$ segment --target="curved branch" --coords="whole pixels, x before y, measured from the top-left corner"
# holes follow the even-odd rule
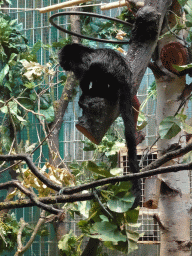
[[[192,143],[187,144],[184,148],[183,146],[183,148],[168,152],[150,164],[142,169],[142,170],[140,171],[145,172],[149,170],[157,168],[162,165],[171,160],[182,156],[191,151],[192,149]]]
[[[54,214],[58,214],[62,212],[62,211],[53,207],[49,206],[45,204],[40,201],[39,200],[35,194],[34,194],[25,187],[17,180],[11,180],[11,181],[4,183],[0,184],[0,189],[8,188],[9,187],[16,187],[23,193],[30,198],[30,199],[34,204],[35,205],[49,212]]]
[[[94,197],[93,193],[87,193],[85,194],[81,194],[70,196],[72,195],[66,196],[62,195],[58,196],[54,196],[39,198],[39,201],[45,204],[49,204],[64,203],[71,203],[79,201],[85,201],[93,199]],[[19,200],[7,202],[0,202],[0,210],[5,209],[14,209],[16,208],[31,207],[36,205],[29,199],[21,199]]]
[[[78,187],[68,188],[64,190],[64,192],[70,194],[68,195],[61,195],[41,198],[37,199],[41,202],[45,204],[66,203],[70,203],[80,201],[85,201],[93,199],[94,197],[93,193],[80,194],[70,195],[84,190],[104,185],[116,183],[116,182],[133,180],[163,173],[173,172],[177,172],[183,170],[188,170],[192,169],[192,163],[188,163],[190,164],[180,164],[176,166],[171,166],[163,167],[142,173],[130,174],[124,176],[107,178],[105,179],[99,180],[88,184],[82,185]],[[17,208],[30,207],[35,205],[31,200],[25,199],[20,199],[20,200],[8,202],[1,202],[0,205],[0,210],[5,209],[12,209]],[[9,181],[0,185],[0,190],[5,189],[7,189],[15,184],[13,181]],[[99,188],[103,190],[103,187]]]
[[[20,160],[25,161],[29,168],[35,176],[50,188],[51,188],[56,191],[60,191],[62,188],[62,187],[56,184],[47,178],[42,174],[40,172],[33,162],[29,155],[19,154],[17,155],[0,155],[0,161],[11,161]]]
[[[19,256],[23,255],[25,251],[27,251],[33,242],[42,224],[44,224],[46,219],[45,216],[45,211],[42,211],[42,212],[39,219],[31,236],[28,242],[27,242],[25,246],[22,245],[22,233],[23,229],[26,224],[22,218],[21,221],[21,227],[17,235],[17,242],[18,246],[17,251],[15,254],[15,256]]]
[[[132,174],[122,175],[124,176],[112,177],[94,181],[88,184],[84,184],[76,187],[72,187],[64,188],[62,190],[62,194],[68,195],[80,192],[84,190],[85,190],[105,185],[123,181],[131,181],[137,179],[144,178],[159,174],[171,172],[177,172],[183,170],[191,170],[192,168],[192,163],[188,163],[190,164],[179,164],[175,166],[168,166],[159,168],[144,172]]]
[[[142,169],[140,173],[130,174],[118,177],[114,177],[106,178],[89,183],[74,187],[62,188],[61,186],[57,185],[41,174],[32,161],[31,158],[25,155],[19,155],[9,156],[11,155],[4,156],[0,156],[0,161],[4,161],[23,160],[28,164],[28,166],[34,174],[35,175],[43,182],[49,187],[56,191],[61,191],[62,194],[69,195],[81,192],[81,191],[108,184],[111,184],[122,181],[129,181],[133,180],[147,177],[158,174],[171,172],[175,172],[183,170],[188,170],[192,169],[192,163],[186,164],[181,164],[174,166],[160,167],[162,168],[155,169],[154,168],[159,166],[168,161],[172,159],[182,155],[192,150],[192,142],[185,147],[181,149],[166,153],[164,156],[159,159],[158,159],[146,167]],[[8,184],[9,183],[7,183],[0,184],[0,189],[5,189],[4,184]],[[149,169],[153,169],[154,170],[147,170]]]

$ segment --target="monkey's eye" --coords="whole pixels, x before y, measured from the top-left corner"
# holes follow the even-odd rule
[[[110,84],[108,84],[108,89],[110,86]]]
[[[93,86],[91,81],[89,85],[89,90],[92,89],[92,85]]]

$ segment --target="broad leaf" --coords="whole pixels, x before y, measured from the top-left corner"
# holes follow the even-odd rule
[[[187,2],[189,0],[178,0],[178,3],[182,6],[184,6]]]
[[[49,123],[54,121],[54,110],[53,106],[48,107],[50,108],[43,110],[45,109],[41,109],[40,111],[41,112],[39,113],[44,115],[47,122]],[[38,117],[41,119],[43,119],[43,117],[41,116]]]
[[[114,242],[123,241],[125,242],[126,240],[126,236],[124,235],[118,230],[116,225],[103,221],[105,222],[98,222],[94,224],[90,230],[91,235],[90,236],[94,238],[97,238],[103,241],[110,241]]]
[[[107,204],[108,207],[111,211],[120,213],[127,212],[132,206],[134,202],[135,198],[131,193],[130,194],[123,197],[122,198],[116,197],[116,199],[109,200]]]
[[[137,221],[139,216],[139,210],[137,209],[132,209],[128,211],[127,211],[125,215],[125,217],[128,223],[130,224],[131,222],[131,224],[136,223],[137,225]]]
[[[36,54],[39,49],[41,48],[42,44],[42,43],[39,39],[33,46],[33,48],[31,50],[31,54]]]
[[[90,161],[88,161],[87,168],[88,170],[100,175],[106,177],[112,177],[112,176],[109,171],[106,170],[98,167],[94,162]]]
[[[183,130],[189,134],[192,134],[192,126],[189,125],[185,123],[183,123]]]
[[[0,75],[0,85],[2,85],[3,81],[3,80],[8,73],[9,71],[9,66],[7,63],[4,68],[1,70]]]
[[[169,116],[165,118],[160,124],[159,128],[159,132],[161,139],[171,139],[171,138],[176,136],[181,130],[181,124],[180,120],[175,117],[171,116]]]
[[[9,110],[8,109],[7,106],[5,106],[0,109],[2,113],[7,114],[9,113],[9,112],[10,109],[10,113],[12,113],[10,114],[17,115],[17,103],[15,102],[10,101],[8,104],[9,105]]]

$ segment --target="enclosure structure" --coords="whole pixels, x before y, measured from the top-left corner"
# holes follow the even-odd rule
[[[12,0],[12,5],[10,5],[10,9],[7,10],[12,19],[17,19],[19,23],[23,22],[23,30],[29,41],[30,46],[34,45],[38,40],[42,41],[45,45],[58,41],[59,38],[61,38],[69,36],[52,27],[48,21],[51,14],[52,14],[58,11],[42,14],[36,9],[61,2],[63,1],[56,0]],[[75,127],[78,118],[81,114],[81,111],[78,105],[79,93],[74,100],[69,104],[67,112],[64,117],[63,125],[60,134],[60,152],[62,157],[67,164],[74,160],[81,162],[92,158],[92,154],[83,151],[84,144],[82,143],[83,135],[79,133]],[[147,117],[148,124],[144,130],[146,137],[142,144],[138,145],[139,159],[142,154],[142,150],[149,146],[155,141],[156,135],[155,108],[155,100],[151,98],[147,100],[149,93],[148,89],[153,82],[154,78],[151,71],[148,69],[143,79],[138,93],[138,97],[141,103],[146,102],[143,106],[143,111]],[[141,208],[139,220],[142,224],[140,230],[146,233],[139,243],[139,250],[132,254],[132,256],[151,256],[158,255],[160,242],[158,225],[154,220],[152,216],[156,210],[148,210],[144,208]],[[40,239],[37,237],[30,250],[23,255],[30,256],[34,255],[41,256],[56,254],[57,248],[57,244],[53,228],[49,224],[50,234],[48,238]],[[14,210],[19,220],[22,216],[26,222],[34,222],[38,219],[39,211],[35,206],[31,208],[20,209]],[[24,133],[20,134],[20,139],[26,140],[30,135],[30,142],[37,142],[37,137],[38,123],[34,123],[34,126]],[[43,64],[47,63],[51,54],[50,50],[44,49],[40,49],[37,54],[38,56],[38,61]],[[73,229],[77,236],[79,231],[75,223],[68,217],[66,220],[66,225],[68,230]],[[120,10],[119,8],[103,12],[101,13],[112,17],[119,16]],[[54,88],[54,95],[55,99],[60,97],[63,87],[61,84],[57,84]],[[146,160],[146,165],[158,157],[154,148],[154,152],[150,154]],[[69,19],[65,17],[59,20],[60,24],[69,25]],[[122,153],[120,156],[120,165],[124,162],[123,166],[126,167],[126,158],[122,158],[126,155]],[[48,157],[48,152],[46,146],[43,153],[42,164]],[[1,175],[1,182],[6,181],[10,178],[6,172]],[[4,199],[5,195],[1,191],[0,195],[2,200]],[[117,255],[117,252],[110,252],[110,255]],[[57,78],[59,80],[59,72],[63,72],[59,68]],[[38,158],[38,152],[36,152],[34,158],[34,159]],[[94,4],[100,4],[100,1],[94,1]],[[189,113],[192,109],[190,103],[189,105]],[[101,12],[98,6],[97,13]],[[112,1],[104,1],[107,3]],[[39,134],[41,135],[41,131],[39,130]],[[13,255],[7,253],[5,255]]]

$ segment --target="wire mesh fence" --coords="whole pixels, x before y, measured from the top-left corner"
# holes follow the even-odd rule
[[[56,11],[49,13],[41,14],[35,9],[63,2],[59,0],[12,0],[12,4],[8,10],[9,14],[12,19],[17,19],[18,23],[23,23],[23,31],[28,39],[30,47],[33,45],[39,40],[47,45],[57,41],[61,38],[67,37],[67,35],[50,25],[49,20],[50,15],[58,11]],[[65,162],[69,163],[75,160],[79,162],[92,158],[92,154],[83,151],[84,144],[82,143],[83,135],[78,132],[75,127],[78,118],[81,114],[81,111],[78,105],[79,93],[76,97],[69,105],[63,121],[63,125],[60,132],[60,137],[59,141],[60,145],[60,153]],[[155,211],[153,210],[142,209],[139,217],[139,221],[141,224],[140,231],[145,233],[139,244],[139,250],[131,254],[131,256],[159,256],[159,245],[160,237],[158,225],[152,217]],[[143,78],[138,94],[139,101],[146,104],[142,104],[142,110],[145,114],[147,118],[148,124],[144,130],[146,137],[140,146],[140,147],[145,148],[153,143],[156,137],[156,117],[155,115],[156,101],[151,98],[148,100],[149,91],[150,86],[153,82],[154,78],[150,70],[148,69]],[[23,255],[28,256],[48,256],[57,255],[58,251],[57,247],[57,243],[53,226],[50,223],[48,227],[50,234],[48,237],[44,238],[37,237],[29,250]],[[22,216],[26,222],[35,223],[39,216],[39,209],[34,207],[30,208],[20,209],[15,210],[18,221]],[[39,129],[37,120],[34,120],[34,126],[29,129],[31,130],[20,135],[22,139],[26,140],[28,135],[30,136],[30,140],[36,142],[37,140],[37,129]],[[38,63],[44,64],[48,62],[51,52],[48,50],[40,49],[37,54]],[[68,232],[71,228],[75,234],[79,235],[79,231],[76,224],[77,220],[71,220],[70,216],[67,215],[65,222],[66,229]],[[102,12],[102,14],[112,17],[117,17],[120,13],[120,8]],[[60,83],[54,89],[54,96],[57,100],[61,95],[63,87]],[[147,165],[157,157],[156,153],[149,155],[144,164]],[[63,17],[59,19],[59,24],[69,25],[69,17]],[[1,181],[2,182],[9,180],[11,178],[7,172],[0,175]],[[44,147],[42,162],[48,159],[48,149]],[[127,160],[125,155],[124,155],[121,162],[122,166],[126,169]],[[100,9],[97,5],[101,1],[94,1],[98,13],[101,13]],[[6,196],[5,192],[1,192],[0,195],[2,201]],[[110,255],[123,255],[123,254],[111,251],[110,250]],[[189,115],[192,108],[189,105]],[[12,254],[6,253],[7,256],[11,256]],[[42,134],[40,130],[38,134]],[[111,2],[107,0],[106,2]]]

